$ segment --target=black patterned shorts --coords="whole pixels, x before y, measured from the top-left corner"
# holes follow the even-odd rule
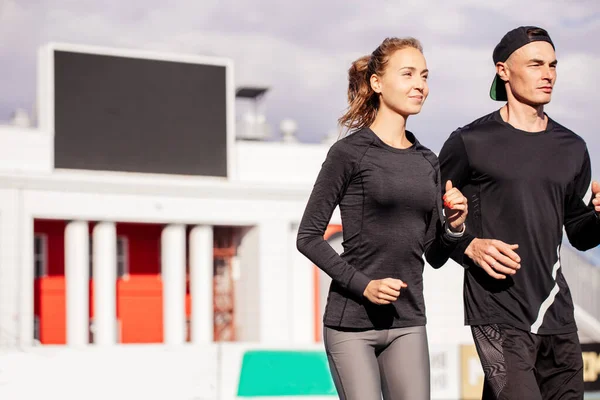
[[[494,324],[490,325],[480,325],[471,327],[474,340],[485,376],[482,400],[582,400],[584,391],[583,382],[583,365],[581,349],[577,333],[538,335],[503,324]]]

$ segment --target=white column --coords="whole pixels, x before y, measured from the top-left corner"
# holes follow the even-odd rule
[[[201,343],[208,343],[212,342],[214,338],[213,319],[213,230],[212,226],[196,226],[190,231],[189,248],[191,305],[191,341],[196,344]]]
[[[18,345],[29,346],[33,343],[33,316],[34,277],[33,254],[33,223],[30,217],[24,219],[22,196],[18,189],[0,189],[0,348],[10,348]]]
[[[185,225],[168,225],[163,229],[161,237],[161,270],[163,286],[163,321],[164,343],[172,345],[181,344],[185,342],[186,321],[185,308],[185,297],[186,281],[185,272],[186,246]]]
[[[34,281],[35,277],[34,268],[34,218],[27,212],[24,206],[19,208],[19,215],[18,220],[21,227],[20,238],[20,255],[21,285],[19,288],[20,310],[18,317],[20,326],[19,343],[27,347],[33,343],[34,323]]]
[[[257,342],[260,340],[260,305],[261,293],[259,289],[260,283],[261,264],[259,255],[260,251],[259,247],[259,227],[255,226],[246,230],[242,236],[238,251],[238,255],[240,262],[240,267],[239,276],[235,283],[235,319],[236,337],[238,341]]]
[[[73,221],[68,223],[65,232],[65,270],[66,292],[66,330],[67,344],[73,346],[82,346],[88,344],[89,328],[89,249],[89,235],[87,222],[83,221]]]
[[[292,312],[293,304],[292,288],[294,284],[291,274],[289,240],[290,226],[286,221],[275,220],[261,222],[259,226],[259,312],[260,341],[269,343],[276,342],[287,342],[291,340],[292,319],[294,316]]]
[[[100,222],[94,226],[93,233],[93,264],[94,304],[94,342],[98,345],[111,345],[117,343],[116,330],[116,228],[114,223],[110,222]]]

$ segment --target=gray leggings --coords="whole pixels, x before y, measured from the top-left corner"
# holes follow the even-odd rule
[[[379,330],[356,331],[338,330],[326,327],[323,328],[324,343],[333,380],[341,400],[381,400],[382,396],[386,400],[430,400],[430,368],[427,335],[425,326]]]

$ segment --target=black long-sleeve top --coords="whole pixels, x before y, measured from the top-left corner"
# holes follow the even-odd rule
[[[450,179],[468,197],[469,209],[467,232],[451,258],[466,266],[464,284],[465,323],[471,325],[503,323],[534,333],[545,334],[575,332],[576,328],[572,298],[560,264],[560,250],[564,226],[569,240],[577,249],[585,250],[600,244],[600,223],[593,206],[584,203],[583,199],[589,187],[591,178],[590,160],[586,144],[582,138],[549,118],[547,128],[541,132],[531,133],[516,129],[502,119],[499,111],[495,111],[452,133],[439,154],[443,179]],[[519,246],[517,252],[521,259],[521,268],[515,275],[504,280],[493,279],[464,255],[464,251],[474,237],[496,239]]]
[[[309,198],[299,229],[297,240],[297,249],[332,278],[323,321],[326,326],[353,328],[385,328],[424,325],[426,322],[422,274],[424,266],[423,254],[431,265],[439,268],[447,261],[458,240],[446,234],[443,223],[439,164],[436,155],[418,142],[412,133],[407,131],[407,137],[413,145],[405,150],[386,145],[370,128],[364,128],[341,139],[330,148]],[[370,280],[388,278],[402,279],[409,286],[402,289],[399,298],[390,305],[374,305],[362,295]],[[339,204],[343,230],[343,253],[339,256],[323,237],[333,212]]]

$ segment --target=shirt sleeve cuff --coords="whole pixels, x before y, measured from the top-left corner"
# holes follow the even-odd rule
[[[470,264],[466,262],[470,258],[465,255],[465,251],[470,244],[476,237],[467,232],[463,235],[452,254],[452,259],[465,268],[469,268]]]
[[[349,282],[348,289],[359,298],[363,298],[364,291],[369,283],[370,283],[371,279],[363,273],[357,270]]]

